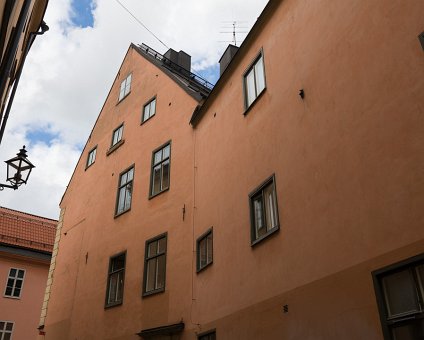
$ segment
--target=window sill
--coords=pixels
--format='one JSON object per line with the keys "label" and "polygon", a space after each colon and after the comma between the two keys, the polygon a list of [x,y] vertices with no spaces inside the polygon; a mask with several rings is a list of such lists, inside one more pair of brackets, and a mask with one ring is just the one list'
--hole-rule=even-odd
{"label": "window sill", "polygon": [[110,149],[106,152],[106,156],[108,156],[116,150],[122,145],[123,145],[125,141],[123,138],[122,140],[116,143],[116,144],[109,148]]}
{"label": "window sill", "polygon": [[116,105],[119,105],[122,101],[126,100],[124,99],[126,98],[130,95],[131,91],[130,92],[120,99],[118,97],[118,101]]}
{"label": "window sill", "polygon": [[252,108],[259,100],[263,95],[266,91],[266,86],[262,91],[248,107],[245,107],[245,112],[244,110],[243,114],[245,117]]}
{"label": "window sill", "polygon": [[256,239],[251,241],[251,247],[253,247],[265,239],[266,239],[272,235],[279,231],[280,228],[279,225],[275,227],[267,232],[267,233]]}
{"label": "window sill", "polygon": [[130,211],[131,210],[131,206],[130,208],[126,210],[121,212],[114,215],[114,218],[116,218]]}
{"label": "window sill", "polygon": [[86,166],[85,171],[92,166],[95,162],[91,163],[90,165]]}
{"label": "window sill", "polygon": [[211,262],[210,262],[202,267],[197,269],[197,273],[196,271],[197,274],[201,272],[207,268],[214,263],[213,262],[212,260]]}
{"label": "window sill", "polygon": [[154,197],[158,196],[163,193],[169,191],[169,187],[153,195],[151,195],[149,196],[149,200],[154,198]]}
{"label": "window sill", "polygon": [[140,123],[140,125],[142,125],[149,121],[151,119],[156,115],[154,114],[148,118]]}
{"label": "window sill", "polygon": [[121,301],[122,302],[118,302],[105,305],[104,308],[105,310],[111,308],[115,307],[120,306],[124,303]]}
{"label": "window sill", "polygon": [[13,296],[3,295],[4,298],[15,299],[15,300],[19,300],[22,298],[20,296],[18,297]]}
{"label": "window sill", "polygon": [[163,293],[165,290],[165,288],[160,288],[162,289],[158,289],[153,291],[145,292],[143,292],[142,296],[143,298],[146,297],[154,295],[161,293]]}

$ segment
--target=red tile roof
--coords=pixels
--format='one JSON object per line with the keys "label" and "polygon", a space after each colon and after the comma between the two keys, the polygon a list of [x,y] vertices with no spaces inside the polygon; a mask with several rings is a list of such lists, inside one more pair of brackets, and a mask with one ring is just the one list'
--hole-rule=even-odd
{"label": "red tile roof", "polygon": [[16,246],[27,249],[52,253],[54,243],[57,223],[56,220],[46,218],[2,207],[0,207],[0,244],[7,245]]}

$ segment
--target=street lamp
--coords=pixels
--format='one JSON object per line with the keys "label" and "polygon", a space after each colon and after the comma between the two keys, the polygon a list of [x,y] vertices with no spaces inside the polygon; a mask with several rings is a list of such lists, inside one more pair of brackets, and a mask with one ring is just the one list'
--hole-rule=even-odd
{"label": "street lamp", "polygon": [[7,164],[7,181],[12,184],[0,184],[0,192],[5,188],[11,188],[15,190],[22,184],[26,184],[30,174],[32,170],[35,166],[27,159],[27,151],[25,150],[25,146],[20,150],[16,157],[10,159],[4,162]]}

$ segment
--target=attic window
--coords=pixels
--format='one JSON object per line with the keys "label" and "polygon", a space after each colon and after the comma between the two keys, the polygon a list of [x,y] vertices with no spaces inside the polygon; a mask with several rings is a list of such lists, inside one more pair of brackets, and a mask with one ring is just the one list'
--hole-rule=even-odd
{"label": "attic window", "polygon": [[119,97],[119,101],[121,101],[123,99],[130,93],[131,87],[132,74],[129,74],[121,83]]}

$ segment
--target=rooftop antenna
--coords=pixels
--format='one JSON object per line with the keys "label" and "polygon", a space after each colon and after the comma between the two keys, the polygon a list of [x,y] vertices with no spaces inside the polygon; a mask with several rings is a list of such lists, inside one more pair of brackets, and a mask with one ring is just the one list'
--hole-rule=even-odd
{"label": "rooftop antenna", "polygon": [[[248,33],[248,31],[240,31],[237,29],[246,29],[249,27],[245,26],[238,26],[238,24],[243,23],[248,23],[245,21],[223,21],[221,22],[227,25],[227,26],[223,26],[221,28],[227,29],[229,28],[233,30],[231,31],[222,31],[219,33],[232,33],[232,39],[231,43],[233,43],[236,47],[237,45],[236,33]],[[229,25],[227,24],[231,24],[231,26],[228,26]],[[226,41],[220,41],[223,42],[228,42]]]}

